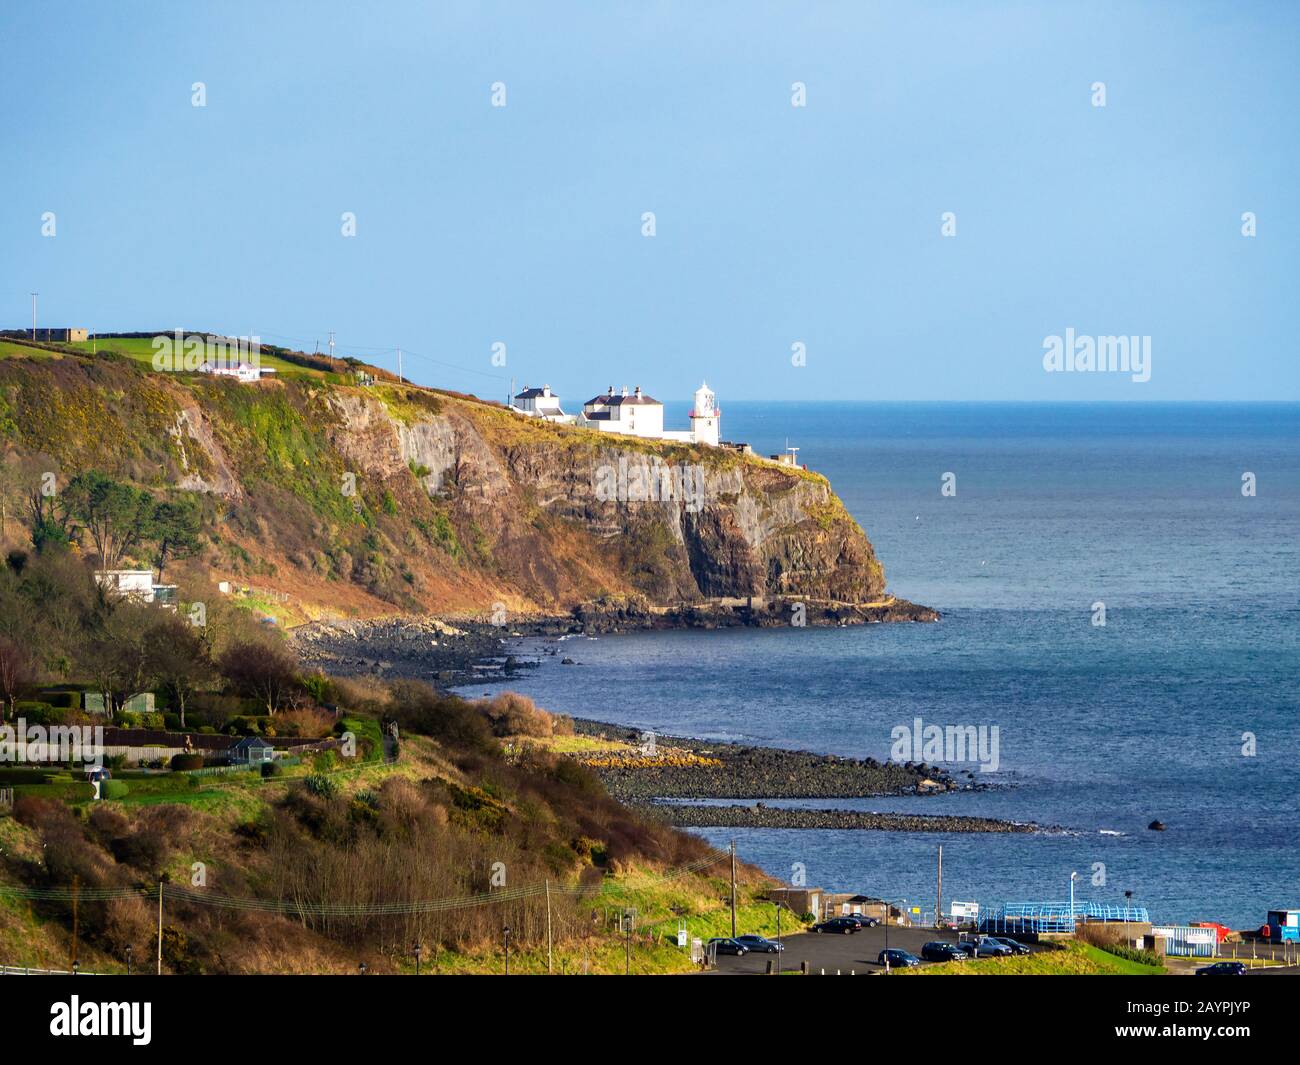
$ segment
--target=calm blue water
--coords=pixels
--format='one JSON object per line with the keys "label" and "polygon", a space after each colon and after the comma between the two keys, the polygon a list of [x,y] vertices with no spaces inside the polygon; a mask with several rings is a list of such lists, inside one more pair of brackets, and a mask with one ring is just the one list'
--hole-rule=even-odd
{"label": "calm blue water", "polygon": [[[734,836],[744,857],[785,878],[801,862],[811,883],[934,906],[936,845],[944,844],[945,898],[999,901],[1065,898],[1071,870],[1080,872],[1079,897],[1119,902],[1127,889],[1160,920],[1219,919],[1240,927],[1257,926],[1268,908],[1300,903],[1300,405],[734,404],[724,406],[725,435],[768,453],[797,442],[802,462],[826,474],[875,544],[893,593],[943,610],[939,625],[644,634],[565,642],[575,668],[547,656],[540,669],[510,684],[551,709],[661,731],[885,758],[894,726],[913,722],[999,727],[1001,770],[980,776],[996,790],[931,798],[815,803],[987,815],[1064,826],[1066,833],[1010,836],[723,830],[702,833],[719,844]],[[943,473],[956,473],[957,496],[940,496]],[[1256,473],[1258,496],[1242,497],[1241,476]],[[1241,755],[1244,731],[1257,736],[1255,757]],[[1096,601],[1106,604],[1106,627],[1091,624]],[[1163,834],[1145,830],[1154,817],[1170,826]]]}

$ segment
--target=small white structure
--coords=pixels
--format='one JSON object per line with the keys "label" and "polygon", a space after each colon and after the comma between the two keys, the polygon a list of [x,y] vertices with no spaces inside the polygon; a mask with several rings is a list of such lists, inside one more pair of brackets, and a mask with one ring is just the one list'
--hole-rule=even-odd
{"label": "small white structure", "polygon": [[206,362],[199,367],[200,372],[225,377],[231,377],[242,383],[251,383],[259,381],[264,375],[276,372],[274,368],[241,361],[233,364],[213,363]]}
{"label": "small white structure", "polygon": [[147,603],[158,603],[174,609],[177,585],[155,584],[151,568],[144,570],[101,570],[95,572],[94,578],[100,587],[123,598],[128,598]]}
{"label": "small white structure", "polygon": [[124,598],[130,598],[145,602],[152,602],[154,598],[154,583],[152,569],[144,570],[103,570],[95,572],[94,577],[99,586]]}
{"label": "small white structure", "polygon": [[526,384],[524,389],[513,397],[512,408],[517,412],[551,421],[568,422],[574,420],[564,413],[561,407],[560,399],[546,384],[541,388],[529,388]]}

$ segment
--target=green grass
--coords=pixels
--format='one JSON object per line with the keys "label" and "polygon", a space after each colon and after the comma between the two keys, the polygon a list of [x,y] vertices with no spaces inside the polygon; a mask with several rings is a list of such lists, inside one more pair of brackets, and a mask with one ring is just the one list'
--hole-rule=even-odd
{"label": "green grass", "polygon": [[[132,338],[101,337],[94,341],[76,342],[65,346],[87,354],[110,351],[150,367],[155,353],[152,337]],[[277,375],[315,379],[325,376],[322,372],[295,364],[262,351],[260,357],[261,365],[277,370]]]}
{"label": "green grass", "polygon": [[1036,951],[1032,954],[998,958],[987,958],[945,963],[900,971],[899,975],[954,975],[961,976],[984,975],[1165,975],[1165,970],[1160,967],[1145,965],[1121,958],[1084,943],[1068,942],[1059,950]]}

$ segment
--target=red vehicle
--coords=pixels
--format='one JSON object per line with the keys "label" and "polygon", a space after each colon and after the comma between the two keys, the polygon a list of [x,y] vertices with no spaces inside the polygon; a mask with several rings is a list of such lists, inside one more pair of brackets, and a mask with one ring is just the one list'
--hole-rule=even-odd
{"label": "red vehicle", "polygon": [[1226,926],[1216,922],[1195,922],[1191,927],[1212,928],[1216,930],[1217,942],[1222,943],[1232,931]]}

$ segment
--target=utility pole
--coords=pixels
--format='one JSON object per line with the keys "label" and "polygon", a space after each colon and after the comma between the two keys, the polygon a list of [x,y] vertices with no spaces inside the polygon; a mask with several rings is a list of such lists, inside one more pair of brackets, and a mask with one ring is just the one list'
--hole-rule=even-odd
{"label": "utility pole", "polygon": [[158,927],[157,950],[157,974],[161,976],[162,946],[163,912],[163,885],[161,880],[158,887]]}
{"label": "utility pole", "polygon": [[38,292],[33,292],[30,294],[32,298],[32,337],[33,343],[36,339],[37,302]]}
{"label": "utility pole", "polygon": [[75,973],[78,962],[77,952],[78,940],[78,912],[79,890],[79,876],[74,876],[72,887],[72,914],[73,922],[72,926],[71,959],[70,967]]}
{"label": "utility pole", "polygon": [[943,863],[943,849],[941,843],[938,848],[937,898],[936,905],[935,921],[936,929],[939,925],[942,913]]}
{"label": "utility pole", "polygon": [[552,934],[551,911],[551,902],[549,884],[549,878],[545,882],[546,904],[547,909],[546,916],[547,952],[547,969],[548,975],[553,974]]}
{"label": "utility pole", "polygon": [[630,975],[630,965],[631,939],[633,923],[633,915],[631,911],[625,911],[623,919],[625,934],[625,975]]}
{"label": "utility pole", "polygon": [[731,861],[731,923],[732,939],[737,935],[736,909],[736,848],[734,839],[730,843]]}
{"label": "utility pole", "polygon": [[397,349],[397,359],[399,383],[403,383],[402,358],[402,351],[399,345]]}
{"label": "utility pole", "polygon": [[334,369],[334,364],[335,342],[334,338],[335,334],[334,330],[330,330],[328,343],[330,355],[331,368]]}

